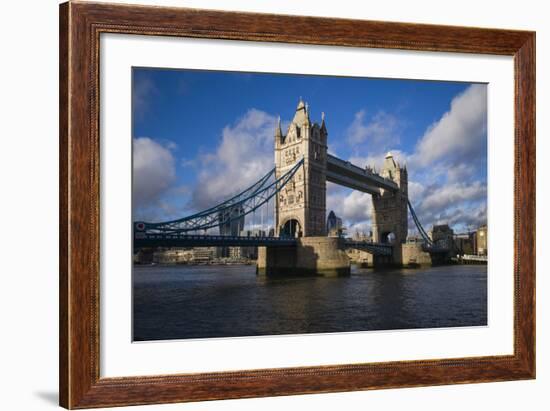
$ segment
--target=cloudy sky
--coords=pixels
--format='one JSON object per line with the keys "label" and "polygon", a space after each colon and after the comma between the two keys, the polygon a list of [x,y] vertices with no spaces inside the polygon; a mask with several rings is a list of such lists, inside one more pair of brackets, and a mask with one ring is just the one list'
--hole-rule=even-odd
{"label": "cloudy sky", "polygon": [[[216,72],[133,68],[133,82],[134,218],[147,221],[161,221],[181,217],[214,205],[251,184],[273,167],[274,131],[278,115],[287,126],[301,97],[308,103],[312,121],[320,122],[321,112],[325,112],[328,131],[329,152],[360,166],[371,165],[379,168],[388,150],[409,170],[409,196],[422,223],[428,230],[433,224],[448,223],[460,233],[486,222],[487,206],[487,97],[485,85],[449,82]],[[370,230],[371,199],[369,195],[343,188],[329,183],[327,189],[327,214],[331,209],[342,218],[349,232]],[[415,231],[413,222],[408,223],[412,235]]]}

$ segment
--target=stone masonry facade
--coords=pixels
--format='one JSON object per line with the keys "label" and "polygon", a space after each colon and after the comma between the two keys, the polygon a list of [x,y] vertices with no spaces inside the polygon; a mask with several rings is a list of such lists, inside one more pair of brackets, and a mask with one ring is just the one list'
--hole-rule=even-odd
{"label": "stone masonry facade", "polygon": [[[275,131],[275,154],[276,176],[278,178],[288,171],[303,158],[304,164],[276,197],[275,212],[276,235],[281,236],[305,237],[326,236],[326,191],[327,145],[328,134],[323,113],[321,124],[311,122],[308,107],[301,99],[291,122],[284,135],[279,121]],[[389,152],[385,158],[380,175],[395,182],[399,188],[396,192],[380,189],[380,194],[372,196],[372,225],[374,242],[390,242],[395,244],[394,251],[400,255],[400,245],[406,242],[408,231],[408,176],[407,167],[402,167]]]}
{"label": "stone masonry facade", "polygon": [[395,192],[382,189],[380,195],[373,195],[372,200],[372,219],[373,241],[382,243],[391,242],[397,246],[405,242],[408,234],[408,174],[406,166],[402,167],[395,161],[391,153],[388,153],[385,158],[383,167],[381,171],[381,175],[392,180],[398,185],[399,189]]}
{"label": "stone masonry facade", "polygon": [[327,139],[328,135],[323,116],[322,124],[311,123],[307,105],[301,100],[296,109],[294,117],[287,130],[286,134],[282,134],[280,119],[275,134],[275,161],[277,178],[284,174],[303,158],[305,163],[296,173],[293,178],[283,189],[276,198],[275,219],[276,235],[283,235],[299,237],[326,236],[326,181]]}

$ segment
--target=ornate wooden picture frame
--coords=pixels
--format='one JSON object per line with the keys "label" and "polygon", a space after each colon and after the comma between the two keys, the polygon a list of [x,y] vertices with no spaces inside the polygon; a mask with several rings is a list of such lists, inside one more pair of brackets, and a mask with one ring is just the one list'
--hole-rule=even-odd
{"label": "ornate wooden picture frame", "polygon": [[[60,353],[60,405],[67,408],[84,408],[329,392],[527,379],[535,378],[535,36],[534,32],[275,15],[211,11],[190,9],[70,2],[60,5]],[[515,84],[514,271],[514,355],[324,366],[168,375],[147,377],[101,378],[99,364],[100,343],[99,328],[100,165],[99,160],[99,63],[101,33],[109,33],[274,42],[442,52],[478,53],[514,57]]]}

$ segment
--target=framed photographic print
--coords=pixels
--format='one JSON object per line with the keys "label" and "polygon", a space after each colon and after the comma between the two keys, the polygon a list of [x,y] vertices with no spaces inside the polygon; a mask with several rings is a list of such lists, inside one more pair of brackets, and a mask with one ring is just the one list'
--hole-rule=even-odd
{"label": "framed photographic print", "polygon": [[535,36],[533,32],[139,6],[71,2],[60,5],[60,404],[68,409],[527,379],[535,378]]}

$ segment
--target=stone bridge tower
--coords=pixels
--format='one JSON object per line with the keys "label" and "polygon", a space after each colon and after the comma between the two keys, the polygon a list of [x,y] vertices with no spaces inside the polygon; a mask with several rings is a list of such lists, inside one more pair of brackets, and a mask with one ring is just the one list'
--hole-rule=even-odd
{"label": "stone bridge tower", "polygon": [[297,162],[304,158],[304,165],[297,172],[292,179],[277,196],[275,206],[275,219],[276,235],[298,237],[322,236],[326,235],[326,195],[327,133],[323,113],[321,125],[310,121],[308,107],[301,99],[295,111],[294,117],[285,134],[282,133],[280,119],[275,132],[275,161],[277,178],[284,174]]}
{"label": "stone bridge tower", "polygon": [[381,189],[381,194],[372,196],[372,215],[373,241],[385,243],[388,242],[395,244],[394,253],[396,256],[400,254],[397,249],[406,241],[408,230],[408,175],[406,166],[402,168],[394,159],[391,153],[388,153],[385,158],[383,167],[381,171],[381,175],[392,180],[398,185],[399,189],[395,192],[387,190]]}

